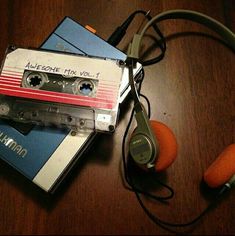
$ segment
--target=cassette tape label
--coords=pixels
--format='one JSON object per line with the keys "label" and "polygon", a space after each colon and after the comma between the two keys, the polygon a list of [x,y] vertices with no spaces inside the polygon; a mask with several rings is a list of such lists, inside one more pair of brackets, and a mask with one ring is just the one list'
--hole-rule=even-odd
{"label": "cassette tape label", "polygon": [[[99,114],[111,115],[111,125],[116,122],[119,94],[119,90],[123,72],[123,65],[117,60],[98,58],[94,58],[82,56],[67,54],[19,48],[7,54],[2,69],[0,77],[0,94],[25,99],[78,106],[93,109],[99,111]],[[108,130],[108,126],[102,129]],[[98,120],[94,122],[98,125]]]}

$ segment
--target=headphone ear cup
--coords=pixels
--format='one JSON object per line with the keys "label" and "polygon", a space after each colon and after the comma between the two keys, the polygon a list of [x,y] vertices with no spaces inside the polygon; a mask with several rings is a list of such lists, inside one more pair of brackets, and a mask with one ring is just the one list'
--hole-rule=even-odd
{"label": "headphone ear cup", "polygon": [[160,122],[156,121],[150,120],[150,124],[152,128],[154,134],[159,144],[159,154],[156,161],[155,166],[155,170],[158,172],[162,171],[166,169],[173,163],[176,158],[177,154],[177,144],[176,139],[172,131],[164,124]]}
{"label": "headphone ear cup", "polygon": [[235,144],[230,144],[218,157],[209,167],[205,172],[204,175],[204,180],[207,184],[209,186],[213,188],[219,187],[220,186],[226,183],[235,173]]}

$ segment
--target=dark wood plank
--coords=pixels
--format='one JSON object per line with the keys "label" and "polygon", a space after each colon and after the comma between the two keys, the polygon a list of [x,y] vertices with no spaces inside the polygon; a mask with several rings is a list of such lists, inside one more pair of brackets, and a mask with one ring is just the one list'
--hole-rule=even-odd
{"label": "dark wood plank", "polygon": [[[203,210],[213,198],[213,191],[205,187],[202,181],[203,174],[206,169],[224,148],[235,140],[234,111],[234,76],[235,72],[233,52],[216,40],[205,36],[205,34],[215,35],[199,24],[178,20],[163,22],[160,26],[167,38],[167,52],[163,61],[156,65],[147,67],[145,71],[146,76],[142,92],[149,97],[152,107],[152,119],[156,119],[168,125],[174,132],[177,138],[179,149],[178,159],[160,178],[173,187],[176,193],[174,198],[166,205],[159,203],[146,202],[152,211],[162,219],[172,222],[184,222],[190,220]],[[101,135],[80,165],[75,168],[54,196],[48,196],[23,178],[10,167],[4,163],[0,161],[0,234],[168,234],[169,232],[152,223],[140,207],[134,195],[123,187],[120,168],[121,156],[121,143],[124,131],[128,121],[131,105],[128,101],[121,110],[120,122],[116,131],[113,135]],[[1,60],[8,44],[13,44],[25,47],[38,47],[65,15],[70,16],[84,25],[88,24],[96,28],[99,35],[106,39],[119,24],[133,11],[137,9],[151,10],[152,15],[169,9],[180,8],[190,9],[202,12],[224,23],[235,32],[235,8],[234,1],[230,0],[203,1],[173,0],[143,1],[139,0],[127,1],[90,0],[86,1],[58,0],[51,1],[41,0],[8,1],[2,0],[0,8],[1,19],[0,24],[0,56]],[[227,196],[194,227],[191,233],[196,234],[235,234],[234,220],[235,216],[233,190]],[[129,29],[126,37],[119,45],[119,49],[125,49],[143,18],[137,17]],[[147,183],[150,177],[138,173]],[[153,188],[160,194],[161,189],[153,184]]]}

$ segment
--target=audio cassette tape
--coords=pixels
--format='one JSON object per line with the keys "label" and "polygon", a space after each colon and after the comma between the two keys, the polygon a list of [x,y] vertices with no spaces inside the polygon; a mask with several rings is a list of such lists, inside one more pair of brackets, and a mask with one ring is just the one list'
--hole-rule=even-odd
{"label": "audio cassette tape", "polygon": [[119,90],[123,74],[124,62],[120,60],[85,56],[66,53],[62,53],[40,50],[17,48],[12,49],[8,51],[3,64],[0,77],[0,117],[17,121],[28,123],[33,123],[43,125],[48,125],[65,126],[75,130],[84,131],[90,130],[101,131],[114,131],[116,124],[118,114],[119,96]]}
{"label": "audio cassette tape", "polygon": [[[81,160],[88,157],[85,153],[91,148],[95,140],[99,137],[98,133],[93,130],[86,132],[74,132],[69,129],[59,129],[55,127],[26,124],[7,120],[0,119],[0,160],[9,164],[24,176],[42,189],[47,192],[52,193],[57,189],[76,164],[77,166]],[[126,61],[126,54],[109,44],[97,35],[91,32],[74,20],[69,17],[65,17],[42,44],[40,48],[44,50],[67,52],[96,57],[111,58]],[[124,70],[120,90],[120,95],[119,99],[120,107],[128,99],[127,95],[129,94],[130,90],[128,75],[128,70]],[[138,62],[134,72],[136,81],[141,75],[141,66]]]}

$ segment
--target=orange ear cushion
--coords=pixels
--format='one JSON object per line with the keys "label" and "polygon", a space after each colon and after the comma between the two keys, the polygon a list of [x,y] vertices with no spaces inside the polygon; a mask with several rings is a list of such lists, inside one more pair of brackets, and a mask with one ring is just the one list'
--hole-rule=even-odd
{"label": "orange ear cushion", "polygon": [[208,185],[209,186],[213,188],[218,187],[226,183],[235,173],[235,144],[231,144],[226,148],[210,166],[205,172],[204,175],[204,180]]}
{"label": "orange ear cushion", "polygon": [[177,144],[176,139],[173,133],[167,126],[160,122],[150,120],[150,123],[157,140],[159,144],[159,153],[155,166],[156,171],[159,172],[164,170],[170,166],[174,161],[176,159],[177,153]]}

